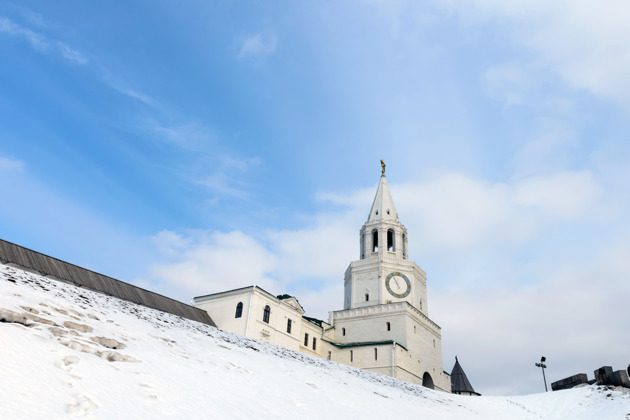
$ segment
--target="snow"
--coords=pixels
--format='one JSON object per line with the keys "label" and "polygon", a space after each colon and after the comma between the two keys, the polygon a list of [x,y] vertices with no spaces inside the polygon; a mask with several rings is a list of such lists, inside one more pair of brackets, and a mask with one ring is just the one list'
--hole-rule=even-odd
{"label": "snow", "polygon": [[630,419],[630,391],[619,388],[588,386],[557,392],[515,397],[470,397],[446,394],[387,377],[298,353],[83,289],[18,269],[0,264],[0,383],[0,419],[60,418],[82,416],[86,418],[211,418],[216,419],[283,418],[371,418],[412,415],[441,420],[462,419]]}

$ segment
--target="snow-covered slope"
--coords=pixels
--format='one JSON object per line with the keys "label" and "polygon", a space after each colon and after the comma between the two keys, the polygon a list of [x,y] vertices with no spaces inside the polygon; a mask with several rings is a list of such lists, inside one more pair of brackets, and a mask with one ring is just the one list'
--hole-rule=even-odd
{"label": "snow-covered slope", "polygon": [[457,419],[630,419],[630,393],[624,390],[588,387],[559,392],[518,397],[465,397],[436,392],[407,383],[252,340],[208,326],[95,293],[0,264],[0,403],[0,419],[61,418],[80,415],[89,418],[210,418],[214,419],[285,418],[327,418],[368,419],[410,416],[444,420]]}

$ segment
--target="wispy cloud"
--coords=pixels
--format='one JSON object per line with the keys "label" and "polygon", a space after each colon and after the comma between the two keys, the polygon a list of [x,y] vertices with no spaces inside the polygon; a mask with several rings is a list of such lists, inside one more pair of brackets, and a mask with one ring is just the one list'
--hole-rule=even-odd
{"label": "wispy cloud", "polygon": [[[499,63],[500,74],[491,74],[492,78],[514,79],[520,84],[524,75],[516,67],[549,69],[561,76],[569,86],[588,91],[596,95],[614,100],[629,106],[630,82],[626,76],[630,71],[630,44],[626,41],[630,36],[630,27],[627,23],[630,18],[630,3],[617,0],[604,0],[597,2],[583,1],[516,1],[488,0],[477,2],[455,0],[446,4],[468,22],[476,24],[500,20],[508,30],[507,39],[527,48],[535,54],[521,57],[518,64],[505,68]],[[509,101],[520,101],[521,97],[509,91]]]}
{"label": "wispy cloud", "polygon": [[242,43],[238,54],[238,58],[259,57],[271,55],[275,52],[277,44],[277,38],[275,34],[271,33],[260,33],[245,39]]}
{"label": "wispy cloud", "polygon": [[0,156],[0,171],[13,172],[22,172],[24,167],[24,163],[19,160],[7,158]]}
{"label": "wispy cloud", "polygon": [[46,54],[57,54],[67,60],[75,64],[84,65],[88,63],[88,59],[83,54],[64,43],[58,40],[52,39],[41,33],[32,30],[17,23],[6,17],[0,16],[0,32],[25,40],[32,48],[41,53]]}

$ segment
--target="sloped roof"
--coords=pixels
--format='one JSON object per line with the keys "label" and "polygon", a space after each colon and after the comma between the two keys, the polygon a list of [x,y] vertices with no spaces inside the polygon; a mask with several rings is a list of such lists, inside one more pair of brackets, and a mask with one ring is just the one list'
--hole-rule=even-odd
{"label": "sloped roof", "polygon": [[463,392],[472,393],[477,395],[481,395],[474,390],[461,366],[458,361],[456,356],[456,361],[451,373],[451,391],[454,393],[459,392]]}
{"label": "sloped roof", "polygon": [[368,217],[368,222],[379,221],[398,221],[398,216],[386,179],[385,175],[382,175],[380,180],[370,213]]}

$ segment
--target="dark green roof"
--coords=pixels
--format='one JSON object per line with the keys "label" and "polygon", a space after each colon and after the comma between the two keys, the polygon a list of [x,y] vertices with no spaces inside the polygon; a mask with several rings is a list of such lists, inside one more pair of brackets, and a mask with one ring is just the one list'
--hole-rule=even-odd
{"label": "dark green roof", "polygon": [[452,392],[455,393],[465,392],[480,395],[476,392],[474,390],[461,366],[458,361],[456,356],[456,361],[451,374],[451,384]]}
{"label": "dark green roof", "polygon": [[312,323],[318,325],[318,326],[323,328],[322,325],[324,321],[315,318],[304,316],[303,317],[303,318]]}
{"label": "dark green roof", "polygon": [[278,295],[277,298],[281,300],[283,300],[288,299],[293,297],[293,296],[286,294],[281,294],[283,295]]}

